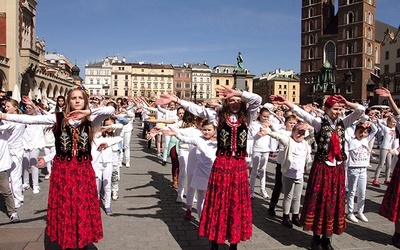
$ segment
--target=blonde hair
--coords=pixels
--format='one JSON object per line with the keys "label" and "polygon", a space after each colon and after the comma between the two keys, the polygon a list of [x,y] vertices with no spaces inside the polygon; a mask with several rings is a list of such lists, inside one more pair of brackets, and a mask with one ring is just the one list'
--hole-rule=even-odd
{"label": "blonde hair", "polygon": [[8,100],[5,101],[8,102],[12,105],[12,106],[16,108],[16,113],[18,114],[22,114],[24,113],[20,110],[19,105],[19,104],[16,100],[12,99],[8,99]]}

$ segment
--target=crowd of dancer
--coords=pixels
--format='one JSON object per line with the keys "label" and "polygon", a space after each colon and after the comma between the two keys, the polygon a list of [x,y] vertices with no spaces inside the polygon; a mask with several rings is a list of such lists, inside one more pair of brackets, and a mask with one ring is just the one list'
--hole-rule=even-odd
{"label": "crowd of dancer", "polygon": [[[231,249],[237,249],[239,243],[252,237],[252,200],[257,194],[264,199],[270,199],[268,213],[275,217],[280,194],[283,193],[282,225],[289,228],[296,226],[312,232],[311,249],[332,249],[332,234],[343,234],[346,226],[346,218],[353,223],[369,221],[364,214],[369,165],[375,138],[380,149],[379,163],[371,185],[380,186],[381,168],[385,165],[384,184],[388,185],[379,213],[396,224],[392,244],[400,249],[400,162],[396,160],[400,150],[397,129],[400,125],[400,112],[389,91],[382,87],[375,92],[389,101],[390,109],[379,114],[359,104],[350,102],[340,95],[329,96],[320,109],[316,103],[298,106],[279,95],[271,95],[268,103],[262,104],[261,97],[250,92],[227,88],[216,89],[222,100],[204,105],[182,100],[172,94],[164,94],[154,99],[124,97],[114,100],[97,95],[89,96],[83,86],[75,86],[67,95],[51,99],[44,96],[38,101],[24,96],[20,103],[1,94],[0,139],[0,159],[3,164],[0,169],[0,185],[11,221],[20,222],[17,211],[24,203],[24,193],[31,188],[34,194],[40,193],[39,178],[40,168],[45,167],[45,179],[50,181],[46,233],[64,249],[83,248],[103,237],[101,217],[101,206],[107,215],[112,215],[111,201],[119,198],[120,167],[131,167],[130,143],[135,115],[142,120],[142,137],[148,139],[147,148],[155,147],[161,164],[165,166],[169,156],[171,160],[172,188],[177,189],[176,202],[187,204],[184,219],[193,220],[193,203],[197,203],[196,210],[199,222],[199,235],[208,238],[212,250],[229,241]],[[276,157],[275,181],[271,199],[266,187],[267,165],[271,157]],[[260,180],[260,190],[255,190],[257,176]],[[302,191],[306,186],[306,191],[302,202]],[[357,195],[357,211],[353,204]]]}

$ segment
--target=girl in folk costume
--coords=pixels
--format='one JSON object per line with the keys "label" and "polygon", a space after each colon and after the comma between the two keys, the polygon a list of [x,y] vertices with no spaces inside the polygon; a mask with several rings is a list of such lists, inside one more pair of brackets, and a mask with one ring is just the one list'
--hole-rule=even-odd
{"label": "girl in folk costume", "polygon": [[[392,238],[392,242],[395,247],[400,248],[400,162],[396,159],[397,163],[393,171],[391,180],[386,191],[383,199],[381,205],[379,213],[390,221],[394,222],[395,228],[395,232]],[[389,101],[389,104],[394,114],[397,121],[397,129],[400,129],[400,112],[395,102],[392,97],[391,92],[387,89],[382,87],[382,88],[376,90],[376,93],[382,97],[387,97]]]}
{"label": "girl in folk costume", "polygon": [[100,208],[98,199],[95,175],[91,162],[92,158],[91,153],[92,129],[100,126],[102,120],[116,112],[113,107],[106,107],[90,110],[88,96],[82,86],[78,86],[68,92],[65,111],[53,114],[37,116],[2,114],[0,119],[29,124],[53,124],[56,141],[56,156],[54,157],[48,198],[47,221],[46,231],[51,241],[57,241],[62,249],[73,248],[83,248],[94,242],[98,242],[103,236]]}
{"label": "girl in folk costume", "polygon": [[110,117],[104,120],[103,125],[93,138],[92,153],[93,160],[92,161],[93,167],[95,171],[96,177],[98,196],[100,200],[100,193],[102,186],[104,191],[104,205],[105,211],[107,215],[112,215],[111,204],[111,188],[113,167],[113,163],[119,155],[115,155],[114,152],[113,147],[118,147],[118,143],[123,140],[121,136],[119,136],[123,128],[123,124],[116,124],[115,119]]}
{"label": "girl in folk costume", "polygon": [[[248,129],[248,125],[254,118],[261,103],[261,97],[255,94],[244,91],[244,92],[226,88],[221,88],[216,91],[225,98],[224,103],[221,109],[218,113],[215,109],[206,108],[180,99],[172,95],[161,95],[159,102],[164,103],[175,101],[187,110],[197,116],[207,118],[212,122],[218,122],[217,131],[217,155],[212,168],[206,193],[204,205],[199,227],[199,235],[207,237],[211,242],[211,249],[218,249],[218,244],[222,244],[227,240],[231,243],[230,248],[237,249],[237,244],[250,238],[252,234],[252,214],[247,170],[245,158],[247,156],[246,149]],[[246,100],[249,104],[246,109]]]}
{"label": "girl in folk costume", "polygon": [[[344,162],[347,158],[344,152],[345,134],[345,129],[348,127],[364,113],[365,108],[361,105],[347,101],[343,96],[339,95],[329,96],[324,104],[325,111],[325,115],[318,119],[283,97],[278,95],[271,95],[271,99],[273,103],[285,105],[292,109],[301,118],[310,125],[314,127],[316,133],[315,137],[318,147],[309,176],[306,193],[303,205],[301,220],[304,230],[312,230],[314,234],[311,244],[311,249],[333,249],[331,242],[331,236],[334,234],[342,234],[346,224],[345,217],[345,173]],[[344,106],[354,109],[353,113],[342,119],[339,117]]]}

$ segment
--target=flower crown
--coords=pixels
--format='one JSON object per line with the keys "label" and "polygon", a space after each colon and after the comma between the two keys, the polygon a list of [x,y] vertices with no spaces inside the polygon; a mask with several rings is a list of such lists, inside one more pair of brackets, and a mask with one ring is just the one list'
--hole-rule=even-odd
{"label": "flower crown", "polygon": [[68,90],[68,95],[71,91],[76,90],[83,90],[88,96],[89,94],[88,88],[87,90],[83,85],[75,85],[74,86],[73,85],[69,91]]}

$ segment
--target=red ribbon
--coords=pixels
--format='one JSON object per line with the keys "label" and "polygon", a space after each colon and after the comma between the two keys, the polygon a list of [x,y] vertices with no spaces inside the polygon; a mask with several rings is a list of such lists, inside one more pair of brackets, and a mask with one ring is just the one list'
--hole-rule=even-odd
{"label": "red ribbon", "polygon": [[342,154],[340,148],[340,141],[337,132],[333,132],[331,138],[331,142],[328,157],[329,161],[332,162],[333,162],[335,158],[336,160],[341,161],[342,159]]}

